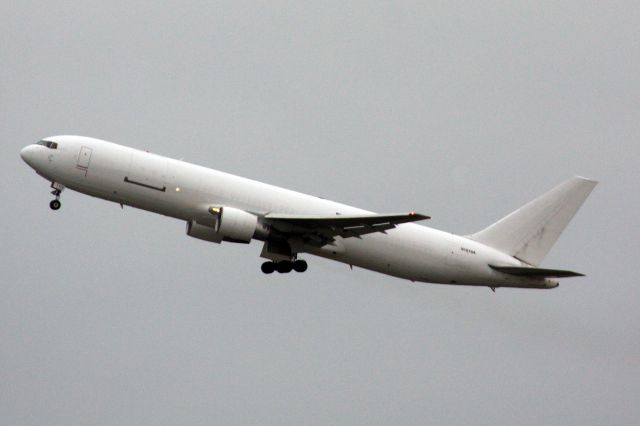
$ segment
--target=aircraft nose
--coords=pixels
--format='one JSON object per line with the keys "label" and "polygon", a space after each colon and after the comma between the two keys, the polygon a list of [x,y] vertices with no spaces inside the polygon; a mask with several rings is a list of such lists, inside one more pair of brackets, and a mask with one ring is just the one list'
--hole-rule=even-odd
{"label": "aircraft nose", "polygon": [[33,152],[34,150],[32,145],[29,145],[25,147],[20,151],[20,155],[23,160],[26,164],[32,165],[33,161]]}

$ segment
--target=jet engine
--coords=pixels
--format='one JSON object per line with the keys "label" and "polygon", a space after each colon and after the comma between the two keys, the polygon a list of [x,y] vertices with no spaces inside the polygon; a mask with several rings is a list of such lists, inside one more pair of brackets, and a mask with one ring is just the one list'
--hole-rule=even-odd
{"label": "jet engine", "polygon": [[252,238],[265,239],[268,235],[268,230],[265,225],[261,223],[256,215],[237,208],[229,207],[209,207],[207,210],[207,217],[200,220],[191,221],[187,223],[187,235],[204,240],[218,243],[225,241],[240,243],[249,243]]}

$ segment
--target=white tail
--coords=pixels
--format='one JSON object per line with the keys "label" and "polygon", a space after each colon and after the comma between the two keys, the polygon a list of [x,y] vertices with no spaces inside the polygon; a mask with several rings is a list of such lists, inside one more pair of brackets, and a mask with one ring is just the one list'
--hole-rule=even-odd
{"label": "white tail", "polygon": [[538,266],[549,251],[565,228],[596,185],[596,181],[580,177],[573,177],[483,230],[468,237],[482,243],[506,253],[534,266]]}

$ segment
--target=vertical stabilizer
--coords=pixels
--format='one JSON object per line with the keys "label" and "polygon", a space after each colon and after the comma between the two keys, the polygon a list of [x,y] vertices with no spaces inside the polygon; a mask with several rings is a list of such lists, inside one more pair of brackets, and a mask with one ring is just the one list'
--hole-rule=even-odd
{"label": "vertical stabilizer", "polygon": [[565,228],[596,185],[596,181],[580,177],[573,177],[483,230],[468,237],[497,249],[537,267],[549,251]]}

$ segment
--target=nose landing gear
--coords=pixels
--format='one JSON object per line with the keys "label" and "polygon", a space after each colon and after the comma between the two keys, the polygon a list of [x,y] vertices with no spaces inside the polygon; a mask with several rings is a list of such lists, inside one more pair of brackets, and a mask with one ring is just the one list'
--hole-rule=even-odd
{"label": "nose landing gear", "polygon": [[58,183],[54,182],[51,183],[51,187],[54,190],[50,193],[56,197],[56,198],[49,203],[50,208],[55,211],[56,210],[60,209],[61,206],[60,197],[61,194],[64,189],[64,186]]}
{"label": "nose landing gear", "polygon": [[308,266],[306,261],[298,259],[294,261],[286,261],[275,262],[271,261],[265,262],[261,265],[262,272],[266,274],[270,274],[276,271],[279,273],[289,273],[293,270],[297,272],[301,273],[307,270]]}

